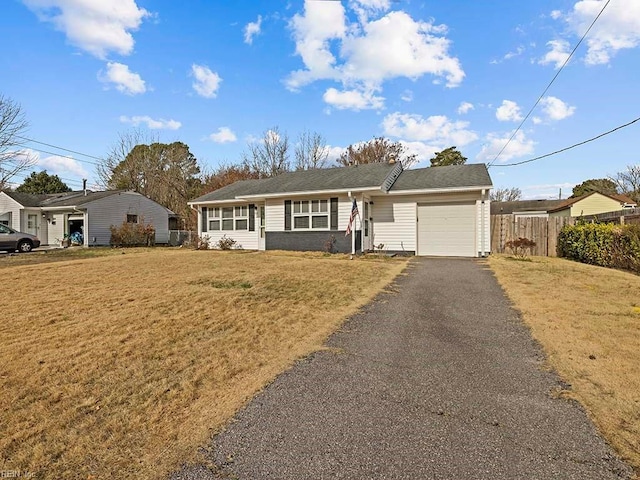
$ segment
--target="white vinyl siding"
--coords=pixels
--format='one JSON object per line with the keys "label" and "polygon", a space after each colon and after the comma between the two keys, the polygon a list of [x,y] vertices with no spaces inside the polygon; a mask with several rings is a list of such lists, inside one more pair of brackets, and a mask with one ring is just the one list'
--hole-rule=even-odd
{"label": "white vinyl siding", "polygon": [[259,228],[257,227],[259,219],[257,217],[256,222],[256,230],[254,231],[243,230],[233,231],[210,231],[202,233],[202,236],[208,237],[210,248],[215,248],[215,244],[224,236],[234,240],[237,242],[235,248],[249,250],[259,250]]}
{"label": "white vinyl siding", "polygon": [[441,256],[460,256],[471,257],[476,256],[476,233],[477,209],[475,203],[467,204],[447,203],[449,204],[436,204],[418,205],[418,255]]}
{"label": "white vinyl siding", "polygon": [[266,232],[280,232],[284,231],[284,199],[273,199],[266,201],[265,210],[265,228]]}
{"label": "white vinyl siding", "polygon": [[389,197],[373,197],[370,215],[373,219],[371,226],[372,240],[372,245],[376,247],[383,243],[383,250],[396,251],[415,251],[416,225],[416,201],[412,198],[396,196]]}
{"label": "white vinyl siding", "polygon": [[47,243],[50,245],[60,245],[60,242],[64,239],[65,223],[64,213],[47,213],[51,221],[48,227],[48,234]]}
{"label": "white vinyl siding", "polygon": [[139,194],[132,192],[121,192],[91,202],[86,205],[87,210],[84,227],[85,245],[110,245],[110,225],[120,226],[127,219],[127,215],[138,215],[139,223],[153,224],[156,232],[155,241],[159,244],[167,244],[169,239],[168,222],[168,211],[159,204]]}
{"label": "white vinyl siding", "polygon": [[24,231],[24,230],[21,224],[21,212],[22,206],[17,202],[4,193],[0,191],[0,213],[3,219],[10,220],[9,227],[19,231]]}

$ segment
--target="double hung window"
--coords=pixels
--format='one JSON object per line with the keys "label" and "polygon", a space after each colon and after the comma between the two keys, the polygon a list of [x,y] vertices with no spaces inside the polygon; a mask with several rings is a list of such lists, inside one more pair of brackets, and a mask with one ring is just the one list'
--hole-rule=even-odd
{"label": "double hung window", "polygon": [[328,200],[323,200],[304,200],[292,202],[293,224],[293,228],[298,230],[311,229],[329,229],[329,215]]}

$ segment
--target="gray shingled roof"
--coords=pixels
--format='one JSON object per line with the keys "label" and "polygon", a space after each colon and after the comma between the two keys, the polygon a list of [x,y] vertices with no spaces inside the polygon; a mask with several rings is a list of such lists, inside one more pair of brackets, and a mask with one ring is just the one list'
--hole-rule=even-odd
{"label": "gray shingled roof", "polygon": [[193,203],[221,200],[230,200],[238,196],[255,195],[264,195],[294,192],[317,191],[332,191],[344,189],[352,189],[372,187],[380,187],[389,173],[394,168],[394,164],[385,164],[381,163],[335,168],[299,171],[287,173],[265,179],[240,181],[192,200]]}
{"label": "gray shingled roof", "polygon": [[37,195],[15,192],[4,192],[9,196],[25,207],[67,207],[78,206],[122,192],[123,191],[106,191],[94,192],[88,191],[85,196],[84,191],[75,191],[66,193],[52,194],[41,194]]}
{"label": "gray shingled roof", "polygon": [[457,165],[405,170],[399,177],[391,189],[393,192],[405,190],[432,189],[466,187],[488,187],[492,186],[492,182],[487,170],[485,164],[468,164],[464,165]]}
{"label": "gray shingled roof", "polygon": [[491,202],[491,215],[510,214],[515,212],[519,212],[542,211],[547,212],[565,202],[565,200],[523,200],[519,201]]}
{"label": "gray shingled roof", "polygon": [[48,196],[43,194],[41,195],[35,195],[16,192],[8,191],[4,191],[4,193],[24,207],[38,207],[41,201],[45,200]]}
{"label": "gray shingled roof", "polygon": [[[280,194],[310,191],[329,191],[364,188],[380,188],[395,165],[379,163],[335,168],[292,172],[265,179],[240,181],[194,199],[192,203],[232,200],[240,196]],[[392,187],[391,191],[440,188],[471,187],[492,186],[485,164],[471,164],[467,165],[404,170]]]}

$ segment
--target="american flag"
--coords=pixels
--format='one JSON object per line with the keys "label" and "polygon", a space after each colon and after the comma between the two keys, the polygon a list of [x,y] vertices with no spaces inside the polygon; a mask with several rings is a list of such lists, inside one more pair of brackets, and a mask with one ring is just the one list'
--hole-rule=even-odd
{"label": "american flag", "polygon": [[352,229],[355,221],[356,216],[360,215],[359,214],[356,200],[354,198],[353,201],[351,213],[349,222],[346,231],[345,236],[347,236],[352,233]]}

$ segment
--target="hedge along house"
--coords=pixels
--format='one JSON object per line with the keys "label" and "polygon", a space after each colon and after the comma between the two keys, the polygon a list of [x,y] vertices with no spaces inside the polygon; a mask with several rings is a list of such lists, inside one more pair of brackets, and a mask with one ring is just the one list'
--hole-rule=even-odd
{"label": "hedge along house", "polygon": [[404,170],[401,164],[370,164],[337,168],[290,172],[266,179],[239,181],[193,200],[188,204],[198,211],[198,231],[213,246],[224,236],[234,239],[243,249],[321,251],[331,237],[335,237],[335,250],[350,253],[353,238],[344,235],[350,219],[353,199],[357,201],[358,212],[353,229],[357,251],[381,250],[421,255],[474,257],[488,255],[490,248],[490,216],[489,193],[492,183],[485,164],[476,164]]}
{"label": "hedge along house", "polygon": [[136,192],[124,191],[76,191],[67,193],[35,195],[15,192],[0,192],[0,222],[20,231],[33,234],[39,237],[43,245],[59,245],[64,237],[78,232],[82,234],[84,246],[102,246],[110,244],[111,225],[120,226],[123,222],[152,224],[155,228],[155,242],[161,244],[169,243],[169,215],[173,213],[163,206]]}

